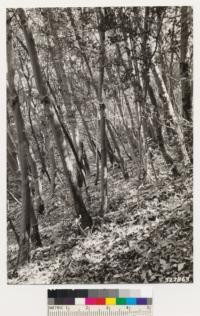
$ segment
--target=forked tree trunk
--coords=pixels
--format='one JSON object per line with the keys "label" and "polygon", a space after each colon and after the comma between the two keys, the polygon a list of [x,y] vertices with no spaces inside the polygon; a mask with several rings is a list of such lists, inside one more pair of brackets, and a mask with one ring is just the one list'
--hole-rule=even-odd
{"label": "forked tree trunk", "polygon": [[76,213],[78,217],[80,217],[82,227],[84,228],[89,226],[90,228],[92,225],[92,220],[86,208],[79,189],[78,190],[77,184],[74,180],[74,173],[75,171],[72,167],[71,157],[68,155],[67,144],[65,139],[63,135],[62,129],[55,110],[55,104],[53,107],[53,101],[50,97],[42,74],[34,39],[31,31],[28,25],[28,21],[24,9],[16,9],[20,19],[22,28],[25,38],[31,61],[33,72],[35,79],[36,85],[46,112],[49,119],[50,123],[54,136],[55,140],[62,162],[66,179],[68,182],[71,193],[74,203]]}

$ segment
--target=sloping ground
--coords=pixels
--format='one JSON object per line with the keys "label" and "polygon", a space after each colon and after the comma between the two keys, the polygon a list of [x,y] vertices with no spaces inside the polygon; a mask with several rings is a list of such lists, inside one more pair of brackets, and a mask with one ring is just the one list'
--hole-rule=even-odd
{"label": "sloping ground", "polygon": [[[14,273],[13,272],[17,248],[9,231],[8,262],[8,284],[45,284],[84,283],[103,283],[192,282],[192,272],[193,253],[192,244],[193,229],[192,212],[192,183],[191,174],[175,180],[169,176],[161,160],[158,156],[155,166],[156,171],[159,175],[159,182],[157,183],[151,171],[146,182],[138,188],[136,173],[138,169],[128,162],[128,168],[130,176],[129,180],[124,180],[119,169],[109,170],[109,209],[103,221],[97,216],[100,203],[100,194],[98,188],[94,184],[95,175],[90,176],[89,183],[89,192],[92,200],[86,204],[94,220],[94,226],[91,231],[86,231],[84,235],[80,232],[73,217],[72,206],[67,198],[63,203],[63,198],[68,195],[62,183],[58,188],[54,199],[46,199],[46,205],[47,215],[40,218],[40,231],[44,247],[31,250],[31,262]],[[48,196],[48,191],[44,194]]]}

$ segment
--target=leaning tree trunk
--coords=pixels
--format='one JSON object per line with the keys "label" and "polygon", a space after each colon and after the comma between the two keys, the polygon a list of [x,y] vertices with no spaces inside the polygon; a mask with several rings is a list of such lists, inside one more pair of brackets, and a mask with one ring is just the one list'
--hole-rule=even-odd
{"label": "leaning tree trunk", "polygon": [[110,121],[108,120],[106,120],[106,124],[111,137],[113,143],[115,148],[118,155],[120,167],[122,171],[123,175],[125,179],[128,179],[129,177],[127,170],[126,170],[123,158],[121,154],[120,147],[119,147],[114,133],[110,124]]}
{"label": "leaning tree trunk", "polygon": [[9,22],[8,24],[7,53],[8,77],[9,95],[8,93],[9,100],[14,116],[17,134],[18,142],[18,155],[20,164],[21,174],[22,182],[21,180],[22,202],[22,219],[20,237],[20,245],[18,257],[18,264],[23,264],[29,259],[30,247],[30,239],[32,236],[32,242],[37,246],[42,246],[41,242],[36,218],[34,213],[30,190],[28,172],[28,162],[26,148],[27,150],[27,139],[26,139],[24,122],[22,116],[19,100],[15,86],[14,80],[15,72],[13,56],[12,34]]}
{"label": "leaning tree trunk", "polygon": [[[67,111],[66,119],[67,123],[70,127],[71,132],[74,146],[74,150],[75,150],[78,158],[80,143],[80,135],[76,118],[74,108],[76,108],[74,102],[70,85],[67,78],[62,60],[63,60],[62,50],[59,43],[56,31],[54,28],[53,20],[53,16],[49,11],[48,15],[48,19],[50,22],[51,29],[53,34],[54,47],[49,46],[49,50],[50,50],[56,75],[60,89],[64,104],[64,111]],[[81,187],[83,182],[87,183],[86,182],[85,176],[83,168],[76,164],[76,160],[73,159],[72,161],[74,165],[73,169],[77,168],[75,173],[79,179],[75,179],[75,182],[81,183]],[[44,10],[43,15],[46,19],[45,11]],[[64,128],[64,123],[60,125]],[[56,55],[55,46],[57,49],[57,53]],[[82,160],[79,159],[80,165]],[[64,135],[66,134],[63,129]]]}
{"label": "leaning tree trunk", "polygon": [[50,97],[42,74],[37,52],[34,39],[31,31],[28,25],[27,17],[23,9],[17,9],[18,14],[21,22],[22,28],[25,38],[31,61],[33,72],[35,79],[36,85],[49,120],[54,136],[55,140],[62,162],[64,170],[65,175],[68,182],[71,193],[74,203],[76,213],[78,217],[80,217],[82,227],[84,228],[92,225],[92,220],[86,208],[82,198],[81,193],[78,189],[77,184],[74,180],[73,176],[75,171],[72,167],[71,159],[68,154],[67,145],[66,141],[63,135],[62,129],[55,110],[55,105],[53,105],[53,101]]}
{"label": "leaning tree trunk", "polygon": [[[137,140],[136,139],[133,135],[132,131],[129,129],[124,117],[124,114],[123,114],[121,102],[117,94],[116,88],[114,86],[113,89],[113,96],[117,106],[120,116],[122,120],[123,125],[126,132],[126,133],[129,143],[131,155],[131,158],[134,162],[135,158],[135,150],[138,146]],[[106,70],[109,81],[111,86],[113,86],[114,79],[110,68],[107,66],[106,65]]]}

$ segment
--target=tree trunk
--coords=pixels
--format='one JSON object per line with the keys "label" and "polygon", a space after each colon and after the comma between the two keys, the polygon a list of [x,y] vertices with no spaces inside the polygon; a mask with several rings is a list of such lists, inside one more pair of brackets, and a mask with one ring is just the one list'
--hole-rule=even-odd
{"label": "tree trunk", "polygon": [[105,213],[107,209],[107,158],[105,130],[105,106],[102,102],[102,104],[100,104],[100,125],[101,145],[101,201],[100,216],[104,217],[103,216]]}
{"label": "tree trunk", "polygon": [[181,6],[181,38],[180,59],[180,69],[181,85],[182,99],[182,103],[183,117],[189,121],[191,120],[192,102],[192,97],[190,81],[189,64],[187,57],[188,48],[189,30],[189,20],[188,22],[189,16],[189,8],[185,6]]}
{"label": "tree trunk", "polygon": [[92,220],[86,208],[82,198],[80,190],[78,188],[73,176],[75,171],[73,168],[73,165],[71,161],[71,158],[68,153],[66,141],[63,135],[61,126],[56,114],[55,109],[53,105],[53,100],[50,98],[41,70],[33,36],[31,31],[28,26],[27,18],[24,9],[17,9],[18,14],[21,22],[22,28],[25,38],[31,61],[33,72],[35,79],[36,85],[46,112],[49,119],[50,123],[54,136],[57,147],[60,154],[64,170],[65,175],[68,182],[72,197],[74,202],[75,210],[77,215],[81,220],[81,224],[83,228],[90,227],[92,226]]}
{"label": "tree trunk", "polygon": [[104,76],[105,53],[105,33],[103,23],[103,15],[102,8],[97,8],[96,13],[97,13],[98,27],[99,36],[100,40],[99,53],[99,74],[98,97],[99,102],[100,120],[100,125],[101,153],[101,199],[100,216],[104,217],[104,215],[107,210],[108,203],[107,196],[107,151],[106,140],[105,109],[105,104],[104,104],[102,99],[102,95]]}
{"label": "tree trunk", "polygon": [[12,136],[9,130],[7,132],[7,153],[8,161],[12,170],[12,171],[17,173],[19,171],[19,167],[18,164],[16,148],[13,141]]}
{"label": "tree trunk", "polygon": [[80,47],[80,52],[84,60],[86,65],[91,79],[91,83],[95,92],[95,93],[98,98],[98,89],[94,79],[93,73],[89,63],[89,61],[85,52],[85,48],[84,45],[82,45],[80,36],[78,32],[77,31],[76,25],[71,8],[67,8],[67,12],[68,16],[70,19],[71,24],[75,34],[76,39],[78,43],[79,49]]}
{"label": "tree trunk", "polygon": [[50,183],[51,181],[48,171],[46,167],[45,160],[41,151],[39,143],[36,135],[35,130],[33,126],[31,115],[31,101],[29,97],[27,95],[28,103],[27,101],[29,108],[28,112],[29,116],[29,120],[30,124],[33,137],[35,141],[37,147],[38,153],[42,167],[44,173],[46,174],[49,181]]}
{"label": "tree trunk", "polygon": [[[135,158],[135,154],[134,150],[138,147],[137,140],[136,140],[128,127],[126,122],[124,116],[122,109],[121,103],[119,97],[117,96],[117,92],[115,88],[113,88],[113,96],[115,100],[119,113],[123,123],[123,125],[125,129],[129,143],[130,147],[131,157],[134,162]],[[113,79],[111,71],[109,67],[107,65],[106,70],[107,74],[111,85],[112,85],[114,79]]]}
{"label": "tree trunk", "polygon": [[[65,126],[62,120],[57,108],[55,104],[57,101],[54,91],[53,91],[49,82],[48,80],[47,82],[51,95],[52,95],[55,102],[54,104],[52,101],[52,106],[54,111],[55,111],[56,118],[58,121],[60,125],[66,140],[69,144],[75,159],[77,165],[75,167],[74,160],[71,161],[72,165],[72,169],[76,168],[77,166],[79,174],[82,178],[83,183],[84,181],[85,186],[87,186],[83,170],[83,167],[81,161],[80,161],[78,156],[77,147],[76,143],[73,143],[69,130]],[[68,148],[67,151],[68,153]]]}
{"label": "tree trunk", "polygon": [[34,208],[37,215],[39,214],[43,214],[44,212],[44,202],[41,195],[41,185],[37,165],[33,152],[31,148],[27,142],[28,160],[31,170],[33,182],[33,191],[32,195],[34,198]]}
{"label": "tree trunk", "polygon": [[163,106],[168,108],[169,112],[170,115],[174,124],[176,131],[182,154],[185,165],[190,164],[190,161],[185,144],[184,137],[180,124],[179,120],[176,113],[175,112],[172,104],[168,94],[163,80],[159,69],[157,65],[153,63],[152,64],[152,71],[157,85],[159,90],[159,95],[163,103]]}
{"label": "tree trunk", "polygon": [[50,140],[49,158],[50,163],[51,167],[50,166],[51,174],[51,195],[53,196],[55,191],[55,187],[56,183],[55,185],[56,175],[56,163],[54,154],[54,150],[52,141]]}
{"label": "tree trunk", "polygon": [[18,245],[20,246],[20,238],[14,224],[12,219],[8,216],[7,219],[14,234]]}
{"label": "tree trunk", "polygon": [[162,132],[161,118],[160,116],[159,109],[155,95],[152,87],[149,82],[148,87],[148,93],[152,104],[154,108],[155,118],[154,123],[156,128],[157,134],[157,138],[159,147],[165,161],[168,166],[170,166],[171,169],[174,176],[175,177],[177,177],[179,174],[175,163],[173,159],[169,154],[165,146],[165,143]]}
{"label": "tree trunk", "polygon": [[126,169],[125,171],[124,161],[122,156],[121,155],[120,149],[119,147],[111,126],[109,120],[106,120],[107,127],[109,132],[114,145],[118,155],[119,159],[120,168],[121,168],[124,178],[127,179],[129,178],[127,171]]}
{"label": "tree trunk", "polygon": [[[14,82],[15,71],[13,55],[12,36],[10,25],[8,25],[7,36],[7,53],[8,75],[9,94],[8,96],[9,100],[14,116],[15,123],[17,132],[18,144],[18,155],[20,164],[21,174],[22,182],[21,180],[22,200],[22,220],[20,238],[20,245],[18,259],[18,264],[24,264],[29,258],[30,246],[29,241],[33,231],[34,233],[34,237],[32,240],[36,246],[41,246],[41,242],[36,219],[33,224],[34,213],[29,183],[28,166],[27,151],[26,153],[27,145],[27,141],[25,133],[25,128],[23,119],[20,107],[19,99],[16,90]],[[37,230],[37,233],[34,232]]]}

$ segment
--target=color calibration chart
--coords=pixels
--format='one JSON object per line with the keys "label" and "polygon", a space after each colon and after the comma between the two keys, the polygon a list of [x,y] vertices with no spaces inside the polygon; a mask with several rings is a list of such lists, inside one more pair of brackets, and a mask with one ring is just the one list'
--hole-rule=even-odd
{"label": "color calibration chart", "polygon": [[86,290],[86,289],[65,290],[61,289],[53,290],[48,290],[48,316],[152,316],[152,289],[145,288],[143,289],[90,289]]}

